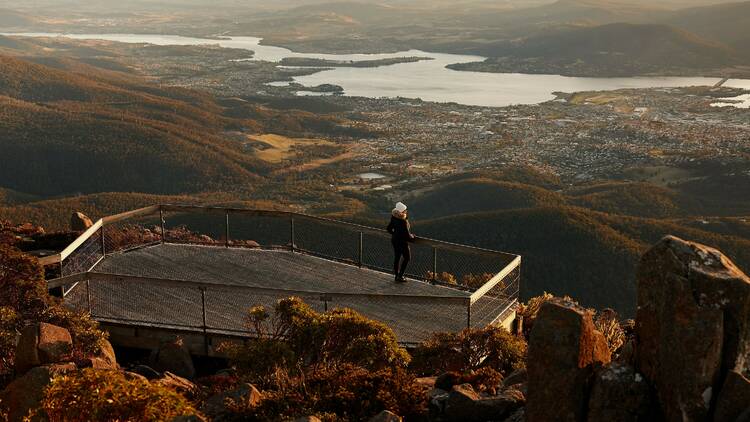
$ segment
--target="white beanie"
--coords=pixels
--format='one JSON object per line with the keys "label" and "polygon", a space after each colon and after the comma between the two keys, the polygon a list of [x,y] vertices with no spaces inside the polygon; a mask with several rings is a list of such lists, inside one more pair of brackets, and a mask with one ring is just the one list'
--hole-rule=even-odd
{"label": "white beanie", "polygon": [[401,202],[397,202],[395,206],[395,210],[402,213],[407,210],[407,206]]}

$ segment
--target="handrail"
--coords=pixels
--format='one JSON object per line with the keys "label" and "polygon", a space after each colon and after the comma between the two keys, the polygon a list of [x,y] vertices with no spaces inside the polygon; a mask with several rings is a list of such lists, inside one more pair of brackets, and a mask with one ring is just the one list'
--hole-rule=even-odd
{"label": "handrail", "polygon": [[60,263],[62,262],[95,233],[101,228],[109,224],[125,220],[134,217],[151,214],[160,210],[161,205],[154,205],[101,218],[79,236],[60,253],[39,258],[39,263],[44,266]]}
{"label": "handrail", "polygon": [[520,266],[522,257],[518,256],[500,272],[494,276],[481,287],[472,294],[470,299],[472,304],[478,300],[482,297],[500,282],[509,274],[514,270]]}
{"label": "handrail", "polygon": [[[355,228],[361,232],[372,233],[380,235],[387,234],[386,230],[349,222],[342,221],[300,213],[287,211],[258,210],[228,207],[222,207],[178,204],[158,204],[104,217],[98,220],[60,253],[38,259],[40,264],[44,266],[61,263],[99,230],[108,225],[137,217],[159,213],[166,211],[187,212],[193,211],[211,213],[237,214],[259,216],[268,216],[296,218],[301,218]],[[481,288],[484,293],[517,266],[521,256],[505,252],[422,237],[416,237],[415,243],[428,245],[458,252],[470,252],[481,255],[496,257],[500,256],[511,260],[510,264],[506,265],[504,269]]]}
{"label": "handrail", "polygon": [[[160,206],[163,211],[185,211],[196,210],[205,212],[228,213],[241,214],[259,216],[280,216],[299,217],[356,228],[360,231],[379,234],[386,234],[386,230],[354,223],[343,221],[301,213],[288,211],[256,210],[227,207],[219,207],[173,204],[165,204]],[[500,251],[468,245],[464,245],[446,241],[423,237],[417,237],[414,243],[439,246],[449,249],[466,251],[464,250],[470,250],[477,253],[496,256],[500,255],[509,258],[516,258],[518,255]]]}

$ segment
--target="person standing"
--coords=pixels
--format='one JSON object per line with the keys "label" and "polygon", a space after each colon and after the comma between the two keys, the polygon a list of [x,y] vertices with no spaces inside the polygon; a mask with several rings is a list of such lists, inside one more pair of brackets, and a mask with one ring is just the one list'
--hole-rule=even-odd
{"label": "person standing", "polygon": [[391,234],[391,241],[394,251],[394,273],[396,282],[406,282],[404,275],[408,264],[411,258],[411,253],[409,243],[414,242],[415,237],[411,232],[408,216],[407,206],[401,202],[398,202],[392,211],[391,220],[387,227],[387,231]]}

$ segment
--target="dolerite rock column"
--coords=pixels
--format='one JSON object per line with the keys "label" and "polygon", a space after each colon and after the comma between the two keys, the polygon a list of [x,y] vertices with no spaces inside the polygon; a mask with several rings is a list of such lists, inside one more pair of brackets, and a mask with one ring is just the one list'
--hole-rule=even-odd
{"label": "dolerite rock column", "polygon": [[569,421],[585,421],[586,417],[589,395],[596,370],[612,359],[604,336],[595,329],[591,312],[563,299],[556,299],[546,303],[541,307],[530,336],[528,360],[528,392],[526,410],[526,422]]}
{"label": "dolerite rock column", "polygon": [[638,272],[638,308],[636,322],[637,347],[636,369],[654,385],[662,412],[667,421],[706,421],[712,419],[720,389],[731,371],[741,374],[747,372],[750,331],[750,279],[718,250],[670,236],[664,238],[643,256]]}

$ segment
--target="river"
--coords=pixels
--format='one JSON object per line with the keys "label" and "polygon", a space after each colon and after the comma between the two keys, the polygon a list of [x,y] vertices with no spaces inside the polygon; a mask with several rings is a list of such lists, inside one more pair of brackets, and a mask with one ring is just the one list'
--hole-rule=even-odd
{"label": "river", "polygon": [[[368,60],[412,56],[429,57],[434,59],[372,68],[336,68],[311,75],[295,77],[295,82],[308,86],[330,84],[342,86],[347,96],[420,98],[427,101],[444,102],[454,102],[467,105],[488,106],[506,106],[516,104],[537,104],[554,98],[553,92],[569,92],[631,88],[674,87],[716,84],[720,78],[690,77],[643,77],[609,78],[569,77],[554,75],[536,75],[512,73],[489,73],[456,71],[445,68],[447,64],[481,61],[485,57],[436,53],[413,50],[387,54],[321,54],[299,53],[280,47],[260,45],[261,38],[251,37],[234,37],[218,40],[167,35],[113,34],[64,34],[65,37],[77,39],[96,39],[132,43],[147,43],[159,45],[194,45],[211,44],[254,51],[253,60],[277,62],[286,57],[315,58],[334,60]],[[749,80],[729,80],[724,86],[746,87],[750,85]],[[60,34],[29,33],[4,35],[41,36],[61,36]]]}

